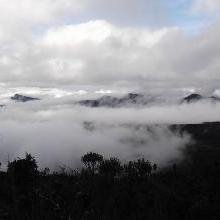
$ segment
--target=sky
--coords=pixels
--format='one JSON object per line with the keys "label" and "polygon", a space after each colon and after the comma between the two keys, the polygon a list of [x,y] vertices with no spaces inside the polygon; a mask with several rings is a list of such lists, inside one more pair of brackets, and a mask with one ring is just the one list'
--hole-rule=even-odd
{"label": "sky", "polygon": [[207,87],[211,89],[217,89],[220,78],[219,71],[220,46],[219,42],[220,36],[220,0],[111,0],[4,0],[0,0],[0,79],[1,85],[49,87],[82,86],[112,87],[139,88],[159,87],[163,88],[174,87]]}
{"label": "sky", "polygon": [[[76,167],[82,155],[90,150],[109,156],[116,156],[124,160],[135,159],[143,157],[157,163],[162,166],[174,160],[183,158],[182,150],[193,141],[189,135],[171,131],[166,124],[191,123],[200,123],[210,121],[220,121],[219,115],[220,105],[206,102],[179,105],[179,100],[190,93],[197,92],[202,93],[206,96],[216,95],[220,98],[220,43],[220,0],[36,0],[0,0],[0,104],[6,104],[0,110],[0,161],[7,165],[8,158],[12,159],[22,155],[26,152],[32,153],[37,159],[42,167],[64,164]],[[78,100],[86,99],[113,93],[122,96],[128,92],[143,92],[148,95],[155,94],[151,97],[165,97],[169,100],[178,100],[175,105],[170,103],[132,108],[106,109],[108,108],[92,109],[73,104]],[[40,101],[25,103],[14,102],[9,98],[17,93],[40,98]],[[93,130],[87,128],[85,122],[94,124]],[[134,127],[142,122],[143,126]]]}

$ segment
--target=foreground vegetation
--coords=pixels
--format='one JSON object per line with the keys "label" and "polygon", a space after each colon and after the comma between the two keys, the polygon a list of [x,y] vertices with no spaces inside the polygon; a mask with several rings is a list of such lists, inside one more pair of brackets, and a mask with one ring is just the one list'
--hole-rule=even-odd
{"label": "foreground vegetation", "polygon": [[192,152],[184,161],[180,164],[175,164],[165,169],[159,169],[157,165],[143,159],[122,164],[117,158],[104,159],[101,155],[94,153],[88,153],[82,157],[82,161],[84,168],[79,171],[74,170],[66,172],[64,168],[60,173],[50,173],[50,169],[46,168],[42,171],[38,170],[37,163],[31,155],[27,154],[25,158],[16,160],[9,162],[7,172],[0,172],[0,219],[24,220],[41,219],[62,219],[71,220],[92,219],[97,220],[126,219],[194,219],[220,219],[220,212],[219,208],[220,200],[220,165],[217,159],[205,161],[206,163],[201,162],[201,157],[197,158],[198,153]]}

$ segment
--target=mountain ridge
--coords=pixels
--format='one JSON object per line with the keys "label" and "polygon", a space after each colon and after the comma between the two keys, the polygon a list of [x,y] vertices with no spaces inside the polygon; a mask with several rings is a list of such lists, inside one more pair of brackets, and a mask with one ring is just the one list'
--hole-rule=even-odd
{"label": "mountain ridge", "polygon": [[25,96],[17,93],[15,94],[13,95],[15,96],[10,97],[10,99],[15,101],[18,102],[23,102],[34,101],[41,100],[39,98],[35,98],[27,96]]}

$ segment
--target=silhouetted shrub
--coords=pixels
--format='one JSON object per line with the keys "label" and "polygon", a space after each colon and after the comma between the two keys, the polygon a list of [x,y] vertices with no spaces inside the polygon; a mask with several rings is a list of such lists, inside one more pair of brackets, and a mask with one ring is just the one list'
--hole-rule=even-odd
{"label": "silhouetted shrub", "polygon": [[38,172],[37,168],[38,168],[35,158],[31,156],[31,155],[27,153],[24,159],[19,159],[12,161],[14,162],[9,162],[7,171],[12,180],[15,185],[21,185],[34,183],[33,182]]}
{"label": "silhouetted shrub", "polygon": [[90,152],[88,153],[83,156],[82,156],[81,160],[86,167],[93,172],[95,171],[95,168],[96,170],[98,166],[103,160],[103,156],[97,153]]}
{"label": "silhouetted shrub", "polygon": [[[181,163],[158,169],[156,164],[152,164],[147,160],[141,159],[123,164],[116,158],[103,159],[102,155],[90,152],[82,156],[82,161],[85,166],[84,169],[71,172],[49,172],[48,167],[42,172],[38,172],[36,160],[28,153],[24,159],[19,158],[9,163],[7,172],[0,172],[0,219],[25,220],[33,219],[36,220],[49,219],[66,220],[100,219],[107,220],[140,220],[144,219],[155,220],[165,219],[166,220],[178,219],[182,220],[207,219],[215,220],[220,219],[219,205],[220,203],[220,171],[217,158],[211,161],[208,157],[204,163],[205,157],[196,157],[195,154],[192,158],[196,158],[196,162],[187,163],[183,160]],[[198,165],[200,161],[203,165]],[[199,153],[195,151],[192,153]]]}
{"label": "silhouetted shrub", "polygon": [[99,166],[99,172],[102,174],[110,174],[114,176],[118,174],[120,174],[123,169],[123,168],[120,161],[116,158],[109,158],[111,159],[107,159],[102,161],[101,162]]}
{"label": "silhouetted shrub", "polygon": [[146,159],[140,159],[136,161],[131,161],[127,164],[125,164],[124,168],[126,173],[131,176],[136,177],[134,178],[141,177],[145,177],[150,175],[152,171],[153,168],[150,162],[145,160]]}

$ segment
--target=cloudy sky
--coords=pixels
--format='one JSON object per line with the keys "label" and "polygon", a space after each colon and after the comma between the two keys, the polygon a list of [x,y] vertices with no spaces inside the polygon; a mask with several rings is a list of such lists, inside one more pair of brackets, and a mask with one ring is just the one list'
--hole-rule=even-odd
{"label": "cloudy sky", "polygon": [[[175,158],[181,158],[180,150],[192,141],[189,136],[171,132],[165,124],[186,123],[200,123],[206,121],[220,121],[219,112],[220,104],[206,103],[144,107],[145,108],[93,109],[74,105],[74,100],[94,95],[91,91],[95,91],[95,95],[102,95],[106,93],[146,90],[153,90],[161,94],[164,89],[170,88],[175,92],[175,96],[200,91],[208,91],[213,95],[220,96],[220,43],[220,0],[0,0],[0,104],[7,104],[0,109],[0,160],[6,163],[9,155],[12,159],[26,152],[32,152],[44,166],[59,161],[63,163],[76,163],[82,154],[88,151],[94,151],[113,156],[118,156],[123,159],[135,159],[141,156],[156,162],[163,164]],[[15,93],[19,93],[41,98],[39,102],[23,103],[17,103],[9,100]],[[150,129],[127,127],[122,125],[144,123],[150,125]],[[91,122],[95,124],[95,130],[91,131],[84,126],[86,122]]]}
{"label": "cloudy sky", "polygon": [[220,78],[219,72],[220,68],[220,46],[219,42],[220,36],[220,0],[111,0],[0,0],[0,79],[1,85],[37,86],[41,87],[76,86],[124,86],[130,88],[154,86],[163,87],[178,86],[182,87],[193,86],[199,87],[208,86],[214,88],[218,85]]}

